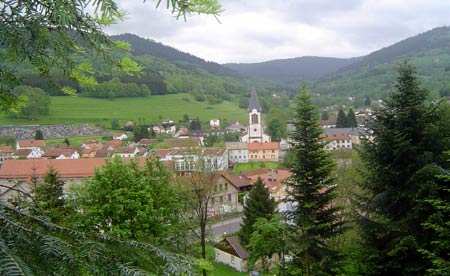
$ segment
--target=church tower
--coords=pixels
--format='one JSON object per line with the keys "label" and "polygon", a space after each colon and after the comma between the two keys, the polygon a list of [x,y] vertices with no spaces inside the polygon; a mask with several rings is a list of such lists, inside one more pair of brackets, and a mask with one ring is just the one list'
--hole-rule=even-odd
{"label": "church tower", "polygon": [[249,117],[249,121],[248,125],[247,132],[241,139],[242,142],[252,143],[253,142],[270,142],[270,137],[264,133],[263,123],[261,117],[262,108],[259,102],[254,86],[251,91],[251,95],[250,97],[248,109]]}

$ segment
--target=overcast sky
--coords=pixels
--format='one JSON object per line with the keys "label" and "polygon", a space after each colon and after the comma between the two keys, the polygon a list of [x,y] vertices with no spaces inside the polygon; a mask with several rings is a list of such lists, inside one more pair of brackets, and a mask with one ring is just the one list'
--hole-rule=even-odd
{"label": "overcast sky", "polygon": [[277,0],[220,0],[224,10],[219,17],[220,23],[212,16],[196,15],[189,17],[186,22],[181,19],[177,20],[170,12],[161,7],[155,10],[155,2],[151,0],[118,0],[119,7],[127,11],[128,15],[126,20],[105,30],[110,34],[131,33],[163,43],[207,60],[223,63],[234,62],[259,62],[268,60],[306,56],[351,57],[364,55],[435,27],[450,25],[450,0]]}

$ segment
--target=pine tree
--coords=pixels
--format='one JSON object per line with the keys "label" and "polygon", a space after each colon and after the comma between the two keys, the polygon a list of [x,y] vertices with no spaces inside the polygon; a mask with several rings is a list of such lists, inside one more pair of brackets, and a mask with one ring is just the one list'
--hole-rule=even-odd
{"label": "pine tree", "polygon": [[329,240],[339,234],[341,222],[339,222],[337,212],[339,208],[332,206],[332,201],[335,196],[334,191],[334,180],[331,176],[334,164],[330,156],[324,149],[324,145],[319,137],[323,131],[317,124],[317,117],[315,109],[311,102],[311,95],[302,92],[297,99],[297,106],[294,120],[295,130],[291,136],[293,140],[291,151],[294,161],[291,168],[292,176],[287,180],[289,199],[294,208],[287,213],[287,217],[294,225],[295,258],[294,263],[302,270],[304,275],[315,275],[331,270],[330,261],[335,252],[329,244]]}
{"label": "pine tree", "polygon": [[371,100],[369,96],[366,96],[365,98],[364,105],[367,106],[371,106]]}
{"label": "pine tree", "polygon": [[358,125],[355,114],[353,110],[354,109],[350,109],[346,117],[346,126],[344,127],[354,128],[352,127],[357,127]]}
{"label": "pine tree", "polygon": [[52,222],[61,222],[65,215],[67,210],[65,204],[63,189],[65,183],[60,177],[58,172],[51,166],[48,171],[44,177],[43,183],[37,186],[34,191],[36,204],[38,204],[44,215],[50,218]]}
{"label": "pine tree", "polygon": [[341,109],[339,109],[336,121],[336,128],[345,128],[347,124],[347,120],[346,116],[344,112],[341,107]]}
{"label": "pine tree", "polygon": [[244,210],[243,223],[241,229],[238,234],[240,241],[244,246],[248,244],[250,237],[254,230],[253,225],[258,218],[264,218],[270,220],[275,211],[276,203],[275,205],[274,199],[270,198],[270,193],[264,186],[262,179],[258,178],[251,190],[248,198],[245,203]]}
{"label": "pine tree", "polygon": [[431,106],[425,103],[428,92],[421,88],[416,79],[414,66],[406,62],[399,66],[397,79],[394,92],[380,110],[376,111],[370,130],[375,138],[363,142],[360,154],[366,169],[361,187],[365,190],[365,196],[360,199],[361,204],[360,209],[361,217],[359,221],[364,242],[362,249],[361,274],[376,275],[425,275],[431,263],[420,251],[431,246],[431,238],[434,234],[432,229],[426,229],[423,224],[434,211],[424,200],[435,197],[437,186],[435,179],[437,172],[435,167],[447,161],[442,152],[449,148],[450,129],[448,125],[448,107]]}
{"label": "pine tree", "polygon": [[42,131],[39,129],[37,130],[36,131],[34,137],[35,140],[43,140],[44,138]]}

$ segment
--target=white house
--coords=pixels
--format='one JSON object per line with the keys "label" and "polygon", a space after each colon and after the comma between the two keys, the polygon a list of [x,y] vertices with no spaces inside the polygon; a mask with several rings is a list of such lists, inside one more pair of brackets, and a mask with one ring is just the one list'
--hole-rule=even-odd
{"label": "white house", "polygon": [[228,150],[228,158],[230,163],[248,163],[248,148],[246,143],[242,142],[227,142],[226,141],[225,146]]}
{"label": "white house", "polygon": [[17,140],[16,145],[16,149],[18,150],[23,149],[27,149],[42,148],[46,146],[46,144],[44,140]]}
{"label": "white house", "polygon": [[232,267],[240,272],[245,272],[248,268],[247,264],[247,260],[249,256],[248,252],[243,248],[239,241],[237,236],[231,236],[225,238],[214,246],[215,256],[215,260],[216,262],[225,264]]}
{"label": "white house", "polygon": [[210,120],[210,127],[213,129],[219,129],[220,127],[220,120],[216,118],[214,118]]}
{"label": "white house", "polygon": [[113,156],[119,156],[123,158],[132,158],[136,156],[139,152],[139,149],[136,147],[119,147],[121,148],[117,148],[114,153]]}
{"label": "white house", "polygon": [[205,170],[222,171],[228,169],[228,153],[227,149],[217,148],[200,148],[198,149],[183,149],[175,150],[171,152],[166,155],[166,159],[172,161],[174,164],[175,171],[181,174],[199,170]]}
{"label": "white house", "polygon": [[50,159],[78,159],[81,157],[78,151],[74,149],[51,149],[44,152],[41,157],[43,158]]}
{"label": "white house", "polygon": [[123,141],[124,140],[128,138],[128,136],[124,133],[113,133],[112,136],[113,140]]}
{"label": "white house", "polygon": [[24,159],[37,158],[41,158],[43,151],[41,148],[35,148],[31,149],[20,149],[15,152],[12,157],[14,159],[21,159],[26,158]]}

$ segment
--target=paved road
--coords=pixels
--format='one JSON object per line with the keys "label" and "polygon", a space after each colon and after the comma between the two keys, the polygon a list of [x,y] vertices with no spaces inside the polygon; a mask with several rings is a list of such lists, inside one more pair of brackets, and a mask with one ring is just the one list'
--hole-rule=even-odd
{"label": "paved road", "polygon": [[234,218],[229,219],[219,222],[218,222],[210,226],[211,231],[214,239],[219,240],[225,232],[226,234],[238,232],[240,228],[240,224],[242,223],[242,218],[240,217],[236,217]]}

